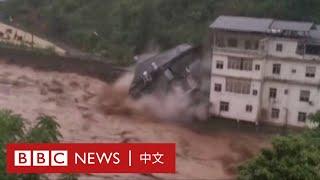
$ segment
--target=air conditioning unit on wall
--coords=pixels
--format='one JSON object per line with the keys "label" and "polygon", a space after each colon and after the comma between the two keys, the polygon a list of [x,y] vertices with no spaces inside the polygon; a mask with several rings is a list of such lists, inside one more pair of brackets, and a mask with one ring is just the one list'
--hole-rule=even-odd
{"label": "air conditioning unit on wall", "polygon": [[314,105],[313,101],[310,101],[308,102],[310,106],[313,106]]}

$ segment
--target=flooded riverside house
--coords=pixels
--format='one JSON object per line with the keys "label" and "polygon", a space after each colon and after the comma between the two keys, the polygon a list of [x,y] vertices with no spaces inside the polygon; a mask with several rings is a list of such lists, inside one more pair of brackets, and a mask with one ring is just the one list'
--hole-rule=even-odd
{"label": "flooded riverside house", "polygon": [[312,126],[308,120],[308,115],[314,113],[320,109],[320,30],[319,26],[311,22],[305,22],[287,21],[264,18],[241,17],[229,16],[220,16],[210,25],[212,35],[211,56],[212,68],[211,66],[210,110],[211,114],[215,116],[255,123],[265,123],[283,126],[292,126],[299,127]]}

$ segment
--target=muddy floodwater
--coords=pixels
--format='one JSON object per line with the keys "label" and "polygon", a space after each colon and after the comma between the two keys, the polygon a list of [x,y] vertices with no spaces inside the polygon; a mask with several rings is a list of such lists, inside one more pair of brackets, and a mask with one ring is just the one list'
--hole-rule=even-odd
{"label": "muddy floodwater", "polygon": [[10,109],[28,119],[27,124],[31,125],[35,123],[34,119],[41,113],[55,116],[60,125],[63,137],[62,142],[102,142],[106,143],[135,142],[161,142],[176,143],[177,151],[176,174],[154,174],[150,175],[140,174],[102,174],[82,175],[79,179],[231,179],[235,178],[237,166],[248,158],[255,154],[263,147],[269,146],[268,137],[232,130],[221,130],[214,132],[207,131],[203,132],[198,127],[197,131],[190,121],[183,124],[183,120],[174,122],[155,119],[149,114],[131,107],[130,103],[120,98],[126,97],[113,93],[112,86],[100,80],[71,73],[46,72],[34,70],[30,68],[5,64],[1,63],[0,68],[0,108],[5,109]]}

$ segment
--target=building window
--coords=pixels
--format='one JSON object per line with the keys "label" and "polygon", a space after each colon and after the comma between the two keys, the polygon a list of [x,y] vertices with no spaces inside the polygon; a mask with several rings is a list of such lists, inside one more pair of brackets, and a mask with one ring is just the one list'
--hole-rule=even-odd
{"label": "building window", "polygon": [[307,113],[303,112],[299,112],[298,115],[298,122],[302,122],[305,123],[307,119]]}
{"label": "building window", "polygon": [[251,71],[252,69],[252,63],[253,63],[252,59],[241,59],[241,70]]}
{"label": "building window", "polygon": [[259,40],[255,41],[254,45],[254,49],[257,50],[259,49],[259,41],[257,41]]}
{"label": "building window", "polygon": [[257,90],[253,90],[253,93],[251,93],[255,96],[259,95],[258,94],[258,91]]}
{"label": "building window", "polygon": [[226,102],[221,101],[220,104],[220,111],[223,111],[228,112],[229,110],[229,104],[230,103]]}
{"label": "building window", "polygon": [[292,72],[293,74],[296,73],[296,69],[292,69]]}
{"label": "building window", "polygon": [[223,69],[223,61],[217,61],[216,64],[216,69]]}
{"label": "building window", "polygon": [[281,70],[281,64],[273,64],[273,74],[280,74]]}
{"label": "building window", "polygon": [[255,70],[259,71],[260,69],[260,65],[258,64],[255,65]]}
{"label": "building window", "polygon": [[306,77],[314,78],[315,76],[316,71],[316,67],[311,66],[307,66],[309,67],[306,67]]}
{"label": "building window", "polygon": [[222,88],[222,85],[220,84],[214,84],[214,90],[217,92],[221,92]]}
{"label": "building window", "polygon": [[251,85],[251,81],[245,80],[236,79],[232,78],[227,78],[226,81],[226,91],[229,92],[241,94],[250,94]]}
{"label": "building window", "polygon": [[217,37],[216,39],[216,43],[217,47],[225,47],[225,42],[223,37]]}
{"label": "building window", "polygon": [[236,48],[238,45],[238,40],[234,38],[230,38],[227,40],[228,46],[229,47],[231,47]]}
{"label": "building window", "polygon": [[284,93],[286,96],[289,92],[289,90],[287,89],[286,90],[285,88]]}
{"label": "building window", "polygon": [[248,49],[246,50],[251,49],[252,49],[251,41],[250,40],[246,40],[245,43],[245,49]]}
{"label": "building window", "polygon": [[274,119],[278,119],[279,118],[280,110],[275,108],[272,108],[271,114],[271,118]]}
{"label": "building window", "polygon": [[300,93],[300,101],[305,102],[309,102],[310,96],[310,91],[305,90],[301,90]]}
{"label": "building window", "polygon": [[233,69],[240,70],[241,68],[241,58],[233,57],[228,57],[228,69]]}
{"label": "building window", "polygon": [[232,57],[228,57],[228,69],[243,70],[248,71],[252,71],[253,61],[253,60],[248,58]]}
{"label": "building window", "polygon": [[252,105],[246,105],[246,112],[252,112],[253,108]]}
{"label": "building window", "polygon": [[276,45],[276,51],[278,52],[282,52],[283,50],[283,45],[279,43],[277,44]]}
{"label": "building window", "polygon": [[276,98],[277,96],[277,89],[275,88],[270,88],[269,95],[270,98]]}

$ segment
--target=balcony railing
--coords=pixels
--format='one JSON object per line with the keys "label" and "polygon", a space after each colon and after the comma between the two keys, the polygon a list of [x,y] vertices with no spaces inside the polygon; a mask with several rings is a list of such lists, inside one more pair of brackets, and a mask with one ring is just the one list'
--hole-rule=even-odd
{"label": "balcony railing", "polygon": [[319,87],[320,89],[320,80],[319,82],[313,81],[307,81],[295,79],[288,78],[288,77],[272,76],[265,76],[263,79],[266,81],[272,81],[284,83],[290,84],[294,84],[306,86],[310,86]]}
{"label": "balcony railing", "polygon": [[214,53],[215,52],[230,53],[241,54],[252,56],[264,56],[268,54],[264,51],[266,50],[259,49],[255,50],[245,49],[238,48],[224,47],[219,47],[215,46],[213,49]]}

